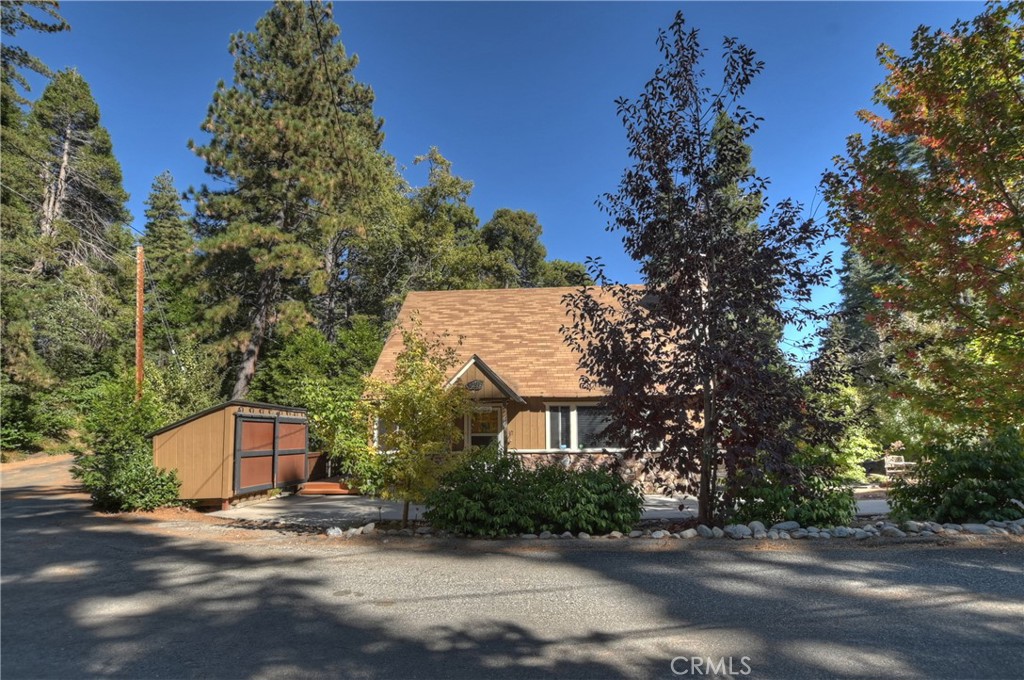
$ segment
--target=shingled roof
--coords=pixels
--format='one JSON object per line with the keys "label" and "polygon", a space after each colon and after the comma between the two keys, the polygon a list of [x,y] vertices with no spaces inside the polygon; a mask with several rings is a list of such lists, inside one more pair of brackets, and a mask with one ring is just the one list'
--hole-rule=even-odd
{"label": "shingled roof", "polygon": [[[372,377],[386,381],[394,370],[396,359],[403,346],[400,328],[416,315],[423,331],[429,338],[449,334],[449,342],[456,350],[462,364],[475,354],[517,393],[525,398],[536,397],[556,398],[595,397],[601,393],[580,389],[576,355],[564,342],[559,328],[569,321],[562,297],[577,289],[570,287],[555,288],[501,289],[453,291],[409,292],[399,314],[395,330],[388,339],[372,373]],[[460,336],[463,344],[455,346]]]}

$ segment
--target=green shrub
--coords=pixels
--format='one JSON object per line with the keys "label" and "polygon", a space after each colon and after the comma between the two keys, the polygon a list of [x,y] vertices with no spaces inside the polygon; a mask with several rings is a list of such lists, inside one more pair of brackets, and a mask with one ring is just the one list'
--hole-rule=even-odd
{"label": "green shrub", "polygon": [[793,520],[804,526],[845,526],[852,521],[856,513],[856,504],[852,491],[839,480],[814,467],[806,467],[801,480],[787,481],[778,473],[761,474],[755,479],[749,474],[740,480],[734,502],[733,520],[746,523],[757,519],[767,525]]}
{"label": "green shrub", "polygon": [[125,453],[100,455],[88,454],[77,456],[72,473],[89,491],[95,507],[101,510],[114,512],[143,510],[147,511],[177,503],[180,483],[174,471],[168,472],[155,467],[149,448]]}
{"label": "green shrub", "polygon": [[915,479],[911,481],[900,479],[894,481],[889,494],[894,514],[899,517],[913,519],[928,519],[938,522],[953,522],[999,520],[1011,520],[1024,517],[1024,511],[1011,500],[1024,501],[1024,438],[1019,430],[1010,427],[994,437],[978,441],[957,436],[946,443],[931,445],[926,452],[927,459],[919,461],[914,471]]}
{"label": "green shrub", "polygon": [[599,469],[569,470],[556,464],[527,470],[518,455],[489,447],[473,454],[466,463],[443,477],[438,488],[428,495],[425,517],[434,527],[456,533],[483,536],[499,536],[546,531],[601,534],[616,530],[628,531],[639,521],[643,510],[643,496],[638,490],[613,472]]}
{"label": "green shrub", "polygon": [[135,389],[132,380],[128,377],[107,382],[95,390],[86,417],[86,438],[93,452],[77,454],[71,472],[89,492],[97,509],[109,511],[149,510],[176,502],[180,485],[175,473],[157,469],[153,463],[151,442],[144,436],[164,423],[164,410],[157,396],[148,391],[138,403],[134,401]]}

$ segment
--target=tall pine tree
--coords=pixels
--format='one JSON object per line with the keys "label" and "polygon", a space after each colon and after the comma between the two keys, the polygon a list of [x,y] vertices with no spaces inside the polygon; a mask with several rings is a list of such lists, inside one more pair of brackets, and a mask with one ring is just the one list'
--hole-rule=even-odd
{"label": "tall pine tree", "polygon": [[233,398],[244,397],[254,375],[260,354],[271,334],[288,334],[317,320],[329,334],[349,314],[351,292],[349,264],[366,234],[366,225],[387,203],[387,189],[396,185],[391,162],[380,152],[381,122],[372,113],[373,91],[353,78],[358,59],[347,55],[329,4],[278,2],[258,21],[255,32],[233,36],[229,47],[236,60],[233,85],[219,84],[202,129],[211,135],[206,145],[189,144],[206,163],[207,174],[228,186],[224,189],[203,188],[196,192],[200,261],[211,337],[234,352],[238,367],[229,392]]}

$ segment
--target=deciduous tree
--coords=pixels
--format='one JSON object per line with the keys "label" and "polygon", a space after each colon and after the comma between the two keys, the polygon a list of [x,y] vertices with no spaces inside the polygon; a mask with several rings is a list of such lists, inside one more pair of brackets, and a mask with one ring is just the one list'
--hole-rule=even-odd
{"label": "deciduous tree", "polygon": [[828,280],[829,262],[812,256],[829,234],[824,226],[801,216],[800,206],[786,199],[769,212],[763,195],[767,183],[754,173],[746,140],[756,129],[758,119],[737,102],[763,66],[751,50],[732,39],[725,39],[722,87],[712,89],[704,82],[698,33],[678,13],[669,29],[659,34],[658,45],[665,59],[638,99],[620,99],[617,106],[627,135],[632,166],[624,172],[618,189],[599,202],[611,218],[609,229],[622,231],[626,253],[638,263],[644,288],[611,283],[597,261],[594,277],[603,290],[584,287],[567,298],[571,321],[565,329],[566,341],[579,353],[583,387],[609,390],[614,432],[635,455],[699,481],[700,516],[705,522],[717,514],[721,492],[716,473],[722,463],[731,472],[754,465],[782,464],[797,445],[794,437],[804,401],[802,389],[778,347],[780,328],[812,317],[811,288]]}
{"label": "deciduous tree", "polygon": [[883,45],[878,55],[888,74],[873,98],[886,112],[861,111],[860,116],[872,129],[868,139],[856,134],[848,139],[846,157],[836,159],[837,169],[827,177],[834,217],[846,227],[849,245],[870,268],[891,274],[870,284],[878,303],[870,318],[885,340],[893,345],[893,355],[908,379],[897,390],[923,407],[952,421],[985,428],[1020,422],[1024,402],[1024,235],[1024,3],[991,4],[974,20],[957,22],[949,31],[918,28],[906,57]]}

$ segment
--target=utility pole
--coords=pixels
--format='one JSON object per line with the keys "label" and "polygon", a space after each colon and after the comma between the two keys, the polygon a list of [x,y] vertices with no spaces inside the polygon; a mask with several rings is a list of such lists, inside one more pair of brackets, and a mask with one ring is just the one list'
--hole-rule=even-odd
{"label": "utility pole", "polygon": [[142,397],[144,370],[144,336],[143,332],[144,292],[144,251],[142,246],[137,246],[136,253],[136,312],[135,335],[135,348],[136,390],[135,401],[140,401]]}

